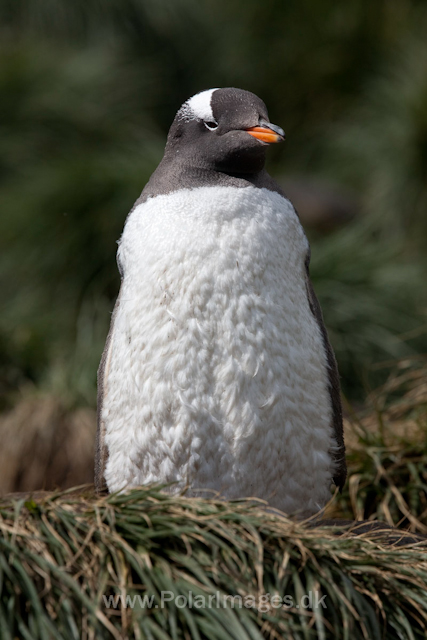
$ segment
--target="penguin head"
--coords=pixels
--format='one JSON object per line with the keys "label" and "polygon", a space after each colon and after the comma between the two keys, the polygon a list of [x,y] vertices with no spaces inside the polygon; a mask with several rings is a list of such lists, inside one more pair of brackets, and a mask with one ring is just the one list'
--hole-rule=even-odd
{"label": "penguin head", "polygon": [[268,113],[264,102],[251,92],[234,88],[220,88],[204,91],[187,100],[178,111],[169,132],[164,156],[202,170],[220,171],[231,174],[254,174],[262,170],[265,162],[265,154],[267,147],[271,144],[283,141],[285,137],[284,131],[279,127],[269,122]]}

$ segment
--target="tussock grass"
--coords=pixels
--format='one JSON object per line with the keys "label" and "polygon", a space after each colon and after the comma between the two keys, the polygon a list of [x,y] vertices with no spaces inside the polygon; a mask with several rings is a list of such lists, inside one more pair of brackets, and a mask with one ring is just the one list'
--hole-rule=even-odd
{"label": "tussock grass", "polygon": [[71,408],[61,399],[50,394],[35,393],[31,391],[23,394],[12,409],[0,414],[0,495],[13,492],[60,488],[64,489],[92,482],[95,438],[96,434],[96,412],[87,407]]}
{"label": "tussock grass", "polygon": [[[35,640],[39,638],[233,638],[253,640],[260,638],[424,638],[427,631],[427,547],[421,543],[400,547],[389,543],[386,531],[356,536],[325,527],[311,528],[262,509],[262,505],[169,497],[153,487],[96,499],[92,494],[50,493],[40,499],[1,502],[0,575],[1,592],[0,625],[5,640],[17,637]],[[106,607],[102,596],[153,595],[157,608]],[[193,595],[220,598],[220,606],[196,608],[181,607],[183,599],[161,605],[161,591],[172,597]],[[253,606],[222,606],[222,595],[238,596]],[[297,608],[297,603],[308,603],[309,592],[327,607]],[[276,607],[278,597],[291,596],[292,607]]]}
{"label": "tussock grass", "polygon": [[333,505],[332,512],[342,517],[361,519],[376,519],[425,534],[427,530],[427,370],[425,358],[400,361],[392,370],[386,383],[368,398],[366,410],[359,415],[353,414],[346,426],[347,457],[349,476],[344,492]]}

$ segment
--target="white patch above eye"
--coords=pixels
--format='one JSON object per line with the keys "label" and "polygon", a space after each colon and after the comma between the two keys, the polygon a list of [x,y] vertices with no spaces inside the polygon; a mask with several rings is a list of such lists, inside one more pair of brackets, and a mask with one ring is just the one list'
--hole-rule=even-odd
{"label": "white patch above eye", "polygon": [[179,111],[180,117],[186,121],[195,120],[200,120],[212,122],[215,121],[211,105],[212,93],[218,89],[214,88],[202,92],[195,95],[185,102]]}

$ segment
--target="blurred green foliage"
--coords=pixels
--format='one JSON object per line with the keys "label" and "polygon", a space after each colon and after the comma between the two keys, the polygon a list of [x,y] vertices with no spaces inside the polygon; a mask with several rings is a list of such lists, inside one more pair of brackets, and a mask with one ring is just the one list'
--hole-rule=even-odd
{"label": "blurred green foliage", "polygon": [[129,210],[161,157],[168,128],[179,105],[197,91],[214,86],[237,86],[256,92],[268,105],[271,118],[287,131],[286,147],[272,150],[269,168],[274,175],[292,174],[322,178],[352,188],[362,203],[362,216],[328,237],[312,237],[312,275],[337,354],[345,391],[354,397],[373,379],[366,374],[374,362],[426,351],[427,143],[427,11],[426,2],[350,0],[346,3],[301,1],[175,0],[43,1],[3,0],[0,6],[0,391],[7,394],[27,380],[48,386],[74,401],[95,402],[95,375],[118,285],[114,248]]}

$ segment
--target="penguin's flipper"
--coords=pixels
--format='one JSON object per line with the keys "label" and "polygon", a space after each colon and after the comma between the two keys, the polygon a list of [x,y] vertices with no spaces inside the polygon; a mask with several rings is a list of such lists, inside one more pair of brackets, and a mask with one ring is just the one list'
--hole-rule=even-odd
{"label": "penguin's flipper", "polygon": [[113,343],[114,329],[114,323],[120,301],[120,290],[113,312],[110,327],[100,364],[98,369],[97,380],[97,429],[95,451],[95,489],[98,494],[108,489],[107,488],[105,477],[105,470],[108,458],[108,450],[105,441],[105,423],[102,417],[102,411],[104,398],[108,392],[108,378],[110,369]]}
{"label": "penguin's flipper", "polygon": [[344,441],[342,409],[338,368],[334,353],[326,330],[320,305],[312,285],[309,273],[310,251],[305,260],[307,293],[310,308],[318,324],[322,337],[327,358],[328,372],[328,384],[332,409],[332,428],[337,447],[332,453],[336,466],[333,479],[334,483],[341,491],[345,483],[347,475],[347,468],[345,456],[345,446]]}

